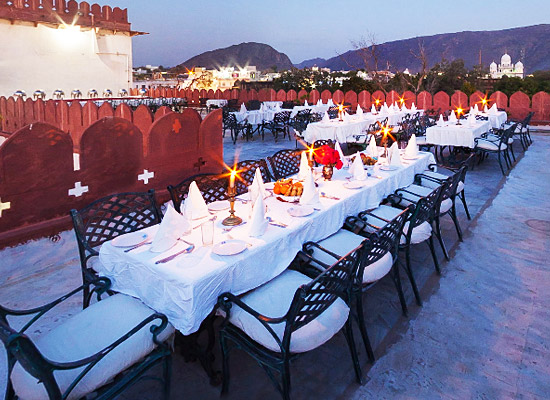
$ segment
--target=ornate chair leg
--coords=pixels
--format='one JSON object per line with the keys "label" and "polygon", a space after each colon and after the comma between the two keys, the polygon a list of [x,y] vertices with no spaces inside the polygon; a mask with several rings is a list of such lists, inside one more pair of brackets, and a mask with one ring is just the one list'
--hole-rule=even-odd
{"label": "ornate chair leg", "polygon": [[[360,366],[357,352],[353,335],[353,331],[351,323],[351,318],[348,318],[344,328],[344,332],[348,345],[351,355],[357,382],[362,385],[362,374]],[[370,361],[374,363],[374,355],[372,355],[373,359]],[[369,354],[369,359],[371,357]]]}
{"label": "ornate chair leg", "polygon": [[404,316],[408,316],[408,309],[403,290],[401,282],[398,264],[398,260],[392,267],[392,279],[396,287],[398,294],[402,310]]}
{"label": "ornate chair leg", "polygon": [[450,214],[455,226],[456,231],[460,241],[462,242],[463,240],[463,234],[457,217],[456,212],[456,207],[454,202],[453,200],[453,205],[451,209],[451,213]]}
{"label": "ornate chair leg", "polygon": [[283,400],[290,400],[290,364],[287,358],[283,363],[281,375],[282,381]]}
{"label": "ornate chair leg", "polygon": [[412,270],[411,266],[410,253],[410,245],[409,243],[405,249],[406,257],[406,263],[405,270],[409,278],[416,300],[417,304],[422,307],[422,301],[418,290]]}
{"label": "ornate chair leg", "polygon": [[221,394],[227,394],[229,385],[230,374],[229,373],[229,350],[226,335],[221,330],[220,335],[220,343],[222,355],[222,385]]}
{"label": "ornate chair leg", "polygon": [[360,331],[362,337],[366,352],[368,356],[370,362],[373,363],[375,359],[371,344],[368,335],[364,318],[364,313],[362,301],[362,294],[359,292],[356,297],[356,308],[358,323]]}
{"label": "ornate chair leg", "polygon": [[443,240],[442,235],[440,224],[440,218],[438,215],[435,219],[436,229],[435,233],[439,242],[445,257],[448,261],[450,258]]}
{"label": "ornate chair leg", "polygon": [[433,236],[434,235],[430,236],[428,243],[432,256],[434,263],[435,268],[438,274],[440,274],[441,273],[439,264],[435,250],[435,248],[433,240]]}
{"label": "ornate chair leg", "polygon": [[459,198],[460,198],[465,210],[467,217],[468,220],[471,220],[471,216],[469,212],[469,211],[465,197],[464,188],[459,194]]}
{"label": "ornate chair leg", "polygon": [[170,389],[172,369],[172,358],[171,354],[167,356],[166,355],[163,365],[163,399],[168,400],[170,396]]}

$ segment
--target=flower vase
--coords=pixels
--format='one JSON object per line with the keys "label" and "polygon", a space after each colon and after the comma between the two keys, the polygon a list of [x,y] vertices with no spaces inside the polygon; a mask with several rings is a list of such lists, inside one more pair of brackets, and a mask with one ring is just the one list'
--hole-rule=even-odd
{"label": "flower vase", "polygon": [[330,181],[333,175],[333,170],[334,166],[330,164],[326,165],[324,165],[322,171],[323,178],[327,181]]}

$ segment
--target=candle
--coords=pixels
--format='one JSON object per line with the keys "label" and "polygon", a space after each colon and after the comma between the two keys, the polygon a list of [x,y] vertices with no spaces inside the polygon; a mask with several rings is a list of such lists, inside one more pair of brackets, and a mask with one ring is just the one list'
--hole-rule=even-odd
{"label": "candle", "polygon": [[309,146],[308,153],[309,161],[312,161],[313,159],[313,152],[314,154],[313,144],[310,148]]}
{"label": "candle", "polygon": [[237,173],[235,169],[233,169],[232,171],[231,169],[230,180],[230,187],[232,190],[235,186],[235,181],[236,173]]}

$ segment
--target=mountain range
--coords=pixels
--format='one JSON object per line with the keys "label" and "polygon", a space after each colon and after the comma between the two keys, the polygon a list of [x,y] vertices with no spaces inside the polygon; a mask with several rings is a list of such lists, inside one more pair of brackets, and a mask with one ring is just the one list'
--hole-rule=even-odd
{"label": "mountain range", "polygon": [[[419,53],[419,44],[424,47],[429,69],[443,58],[447,60],[463,59],[468,69],[478,64],[481,56],[482,64],[487,68],[492,61],[499,63],[502,55],[508,53],[514,63],[521,60],[527,73],[539,70],[550,69],[550,23],[531,26],[491,31],[469,31],[441,34],[387,42],[377,45],[378,69],[384,69],[389,65],[391,71],[401,71],[408,67],[410,72],[419,72],[422,63],[412,53]],[[203,53],[188,60],[178,66],[190,68],[197,66],[216,68],[223,66],[237,66],[254,65],[260,70],[268,70],[274,67],[278,70],[290,69],[293,65],[287,55],[266,44],[249,42]],[[347,70],[365,68],[364,50],[354,49],[329,59],[317,58],[304,61],[293,66],[300,68],[315,66],[329,68],[333,70]]]}

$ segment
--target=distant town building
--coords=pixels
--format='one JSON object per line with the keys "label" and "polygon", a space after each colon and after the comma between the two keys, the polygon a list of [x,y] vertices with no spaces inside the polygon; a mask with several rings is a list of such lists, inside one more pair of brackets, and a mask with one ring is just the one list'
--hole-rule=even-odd
{"label": "distant town building", "polygon": [[182,89],[188,89],[227,90],[236,87],[236,82],[270,82],[281,75],[273,72],[267,73],[262,73],[258,71],[256,66],[247,66],[242,68],[228,67],[222,67],[218,69],[208,70],[202,67],[196,67],[181,76],[179,87]]}
{"label": "distant town building", "polygon": [[127,16],[127,10],[106,6],[102,7],[96,4],[69,2],[66,8],[59,12],[55,10],[62,3],[52,0],[0,2],[0,52],[3,56],[0,65],[0,96],[11,96],[17,92],[31,98],[43,92],[46,98],[68,98],[79,93],[85,96],[89,93],[111,93],[116,96],[120,93],[126,93],[132,85],[132,37],[143,33],[132,31]]}
{"label": "distant town building", "polygon": [[501,58],[501,62],[497,65],[494,61],[490,64],[490,78],[495,79],[499,79],[506,75],[506,76],[511,77],[515,77],[524,78],[524,64],[520,61],[512,65],[512,59],[508,54],[504,54]]}

